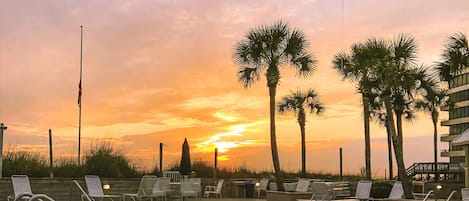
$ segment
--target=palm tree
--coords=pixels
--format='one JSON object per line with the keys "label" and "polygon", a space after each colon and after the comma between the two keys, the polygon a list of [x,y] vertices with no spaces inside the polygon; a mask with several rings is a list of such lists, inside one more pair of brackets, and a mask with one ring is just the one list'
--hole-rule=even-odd
{"label": "palm tree", "polygon": [[379,92],[379,98],[384,104],[386,117],[385,117],[387,129],[391,137],[397,164],[399,180],[402,181],[406,198],[411,198],[411,184],[407,174],[403,158],[402,145],[402,129],[400,136],[396,124],[395,117],[400,118],[395,112],[399,110],[396,103],[396,97],[403,97],[408,100],[412,100],[421,85],[419,81],[423,80],[424,75],[422,69],[412,67],[415,56],[415,40],[409,36],[401,35],[396,40],[391,43],[384,40],[374,39],[367,40],[366,46],[375,51],[373,58],[375,59],[373,68],[380,86],[374,90]]}
{"label": "palm tree", "polygon": [[467,36],[463,33],[457,33],[450,36],[449,37],[445,48],[442,55],[444,61],[437,63],[437,70],[440,76],[443,81],[447,81],[449,83],[453,76],[461,72],[466,68],[469,67],[469,49]]}
{"label": "palm tree", "polygon": [[309,109],[309,111],[312,115],[314,113],[319,114],[323,112],[324,108],[323,103],[320,102],[317,93],[312,89],[310,89],[305,92],[299,90],[290,94],[292,95],[284,96],[282,100],[278,105],[278,109],[280,113],[284,113],[290,111],[296,113],[298,123],[300,127],[301,135],[302,157],[302,176],[305,177],[306,175],[306,155],[305,136],[305,132],[306,114],[305,110]]}
{"label": "palm tree", "polygon": [[437,146],[438,140],[437,142],[438,134],[437,127],[439,112],[440,107],[448,105],[448,100],[446,95],[446,91],[441,89],[436,86],[436,79],[430,78],[427,83],[424,87],[425,91],[426,92],[422,93],[421,99],[419,99],[415,102],[415,106],[417,109],[426,111],[430,113],[433,125],[434,131],[433,139],[434,141],[434,160],[435,180],[438,181],[439,175],[437,166],[438,160]]}
{"label": "palm tree", "polygon": [[[416,86],[414,83],[417,78],[413,78],[405,82],[401,82],[401,84],[393,87],[391,92],[392,94],[391,96],[392,100],[394,113],[396,117],[397,134],[399,137],[400,144],[403,145],[403,133],[402,118],[405,114],[407,120],[411,120],[415,117],[410,105],[413,101],[412,93]],[[408,69],[414,66],[417,53],[417,45],[415,40],[413,37],[400,34],[396,39],[392,41],[390,45],[392,56],[392,60],[397,71],[397,77],[405,76],[403,69]],[[404,150],[399,150],[402,152]]]}
{"label": "palm tree", "polygon": [[260,79],[261,72],[265,69],[265,74],[269,91],[270,127],[270,139],[273,164],[277,180],[277,185],[280,191],[284,190],[283,186],[276,139],[275,124],[275,113],[276,107],[275,102],[276,90],[281,77],[279,68],[288,65],[295,68],[300,76],[308,76],[314,71],[317,62],[313,57],[311,53],[307,52],[307,41],[302,31],[298,29],[292,29],[286,24],[281,21],[269,26],[263,26],[254,29],[248,32],[243,39],[236,44],[234,56],[236,61],[240,67],[238,74],[238,80],[247,88]]}
{"label": "palm tree", "polygon": [[371,76],[370,78],[371,71],[370,66],[370,62],[368,54],[371,53],[360,43],[352,45],[351,52],[350,54],[344,53],[340,53],[335,56],[333,63],[333,67],[341,74],[344,79],[348,79],[352,81],[358,81],[358,91],[362,96],[362,101],[364,117],[364,127],[365,149],[365,170],[367,179],[371,179],[371,156],[370,133],[370,100],[373,100],[371,91],[373,83]]}

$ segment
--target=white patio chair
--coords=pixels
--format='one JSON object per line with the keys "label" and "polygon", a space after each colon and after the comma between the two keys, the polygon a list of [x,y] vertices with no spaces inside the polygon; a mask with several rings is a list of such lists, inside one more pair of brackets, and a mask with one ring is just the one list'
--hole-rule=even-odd
{"label": "white patio chair", "polygon": [[401,181],[396,181],[393,185],[393,186],[389,195],[388,198],[382,198],[378,199],[374,198],[371,200],[399,200],[403,199],[404,193],[403,186]]}
{"label": "white patio chair", "polygon": [[372,199],[370,197],[372,182],[367,180],[362,180],[358,182],[355,195],[354,197],[348,197],[351,199],[368,200]]}
{"label": "white patio chair", "polygon": [[462,188],[461,191],[461,195],[462,201],[469,201],[469,188]]}
{"label": "white patio chair", "polygon": [[134,201],[149,200],[150,200],[155,197],[158,197],[152,195],[152,192],[157,180],[157,177],[152,175],[144,175],[141,180],[138,189],[137,193],[133,194],[129,193],[124,193],[123,196],[124,201],[126,201],[126,197],[128,200],[129,198]]}
{"label": "white patio chair", "polygon": [[215,197],[218,198],[222,198],[222,196],[221,192],[224,181],[225,180],[218,180],[217,186],[206,186],[204,192],[204,198],[209,198],[211,194],[215,194]]}
{"label": "white patio chair", "polygon": [[323,182],[313,182],[311,183],[310,184],[311,190],[313,194],[311,198],[311,200],[322,201],[327,201],[334,200],[335,198],[335,196],[333,192],[330,192],[328,186]]}
{"label": "white patio chair", "polygon": [[307,192],[310,184],[310,179],[302,178],[301,177],[298,181],[295,191],[298,192]]}
{"label": "white patio chair", "polygon": [[198,193],[193,187],[193,182],[189,179],[182,179],[180,185],[180,192],[182,199],[192,197],[198,198]]}
{"label": "white patio chair", "polygon": [[259,181],[259,185],[257,189],[256,187],[257,193],[257,197],[260,198],[261,192],[264,191],[264,192],[268,190],[267,189],[269,181],[268,179],[262,179]]}
{"label": "white patio chair", "polygon": [[108,195],[104,194],[104,193],[100,179],[97,175],[85,175],[85,181],[88,191],[88,195],[94,200],[99,201],[97,200],[101,201],[105,199],[113,200],[117,198],[118,198],[118,200],[122,199],[120,195]]}
{"label": "white patio chair", "polygon": [[180,172],[178,171],[164,171],[163,173],[163,177],[171,178],[170,179],[170,181],[173,182],[180,182],[181,176]]}
{"label": "white patio chair", "polygon": [[450,201],[453,195],[457,193],[457,191],[453,190],[450,194],[446,200],[446,201]]}
{"label": "white patio chair", "polygon": [[197,191],[198,195],[198,197],[201,196],[202,191],[201,186],[201,178],[192,178],[189,180],[191,180],[193,187],[194,190]]}
{"label": "white patio chair", "polygon": [[151,197],[156,198],[158,200],[160,199],[158,198],[162,198],[165,201],[167,200],[167,196],[165,191],[161,188],[159,179],[157,179],[153,186],[151,193]]}
{"label": "white patio chair", "polygon": [[53,200],[53,199],[48,196],[44,194],[33,194],[31,188],[29,180],[29,177],[26,175],[12,175],[11,177],[14,193],[14,195],[7,196],[7,200],[17,201],[18,200],[30,200],[34,198],[34,200],[41,198],[54,201]]}
{"label": "white patio chair", "polygon": [[165,177],[162,177],[158,178],[158,181],[160,189],[165,192],[166,196],[166,197],[170,197],[174,194],[174,190],[171,187],[170,182],[170,178]]}
{"label": "white patio chair", "polygon": [[94,201],[82,187],[78,182],[79,181],[73,180],[72,179],[73,184],[74,182],[75,184],[80,190],[82,194],[81,193],[81,197],[82,201],[85,201],[85,199],[88,201]]}

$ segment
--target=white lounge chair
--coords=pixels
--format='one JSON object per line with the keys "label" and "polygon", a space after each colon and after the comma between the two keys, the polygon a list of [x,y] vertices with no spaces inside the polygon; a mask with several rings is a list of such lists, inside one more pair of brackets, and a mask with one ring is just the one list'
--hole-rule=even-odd
{"label": "white lounge chair", "polygon": [[396,181],[393,185],[393,186],[389,195],[388,198],[377,198],[379,199],[374,198],[373,200],[402,200],[404,195],[404,191],[403,189],[402,182],[400,181]]}
{"label": "white lounge chair", "polygon": [[[159,179],[157,179],[153,186],[151,193],[151,197],[157,199],[158,201],[160,197],[161,198],[165,201],[167,200],[167,196],[165,191],[161,187]],[[153,200],[152,198],[151,200]]]}
{"label": "white lounge chair", "polygon": [[86,198],[86,201],[94,201],[83,188],[78,182],[79,181],[74,180],[71,182],[75,183],[75,184],[80,190],[82,194],[81,193],[81,197],[82,201],[85,201]]}
{"label": "white lounge chair", "polygon": [[152,194],[154,188],[156,184],[157,186],[157,177],[152,175],[144,175],[141,180],[136,194],[124,193],[123,196],[124,201],[128,199],[130,199],[134,201],[148,200],[152,200],[152,198],[159,197]]}
{"label": "white lounge chair", "polygon": [[311,182],[309,186],[311,187],[311,191],[313,194],[311,198],[309,199],[297,199],[297,201],[329,201],[335,199],[334,193],[330,192],[328,187],[326,183],[322,182]]}
{"label": "white lounge chair", "polygon": [[301,177],[298,181],[295,191],[298,192],[307,192],[310,184],[310,179],[302,178]]}
{"label": "white lounge chair", "polygon": [[198,196],[201,196],[202,191],[201,186],[201,178],[192,178],[189,180],[191,180],[193,187],[193,188],[196,192],[197,190]]}
{"label": "white lounge chair", "polygon": [[204,192],[204,198],[209,198],[211,194],[215,194],[215,197],[218,198],[222,198],[221,190],[224,182],[224,180],[218,180],[218,182],[216,186],[206,186]]}
{"label": "white lounge chair", "polygon": [[257,197],[260,198],[261,192],[264,191],[264,193],[267,189],[269,181],[268,179],[262,179],[259,181],[259,185],[257,189],[256,188],[257,192]]}
{"label": "white lounge chair", "polygon": [[461,195],[462,201],[468,201],[469,199],[469,188],[462,188],[461,191]]}
{"label": "white lounge chair", "polygon": [[370,197],[372,182],[367,180],[362,180],[358,182],[355,195],[354,197],[349,197],[349,199],[350,199],[369,200],[373,198],[370,198]]}
{"label": "white lounge chair", "polygon": [[118,195],[108,195],[104,194],[104,193],[100,179],[97,175],[85,175],[85,182],[88,190],[88,194],[93,200],[97,201],[101,201],[105,199],[113,200],[116,199],[120,200],[122,196]]}
{"label": "white lounge chair", "polygon": [[54,200],[48,196],[44,194],[33,194],[31,188],[29,180],[29,177],[26,175],[12,175],[11,177],[14,193],[14,195],[11,195],[6,198],[10,201],[25,200],[30,200],[34,198],[34,200],[41,198],[43,198],[46,200]]}
{"label": "white lounge chair", "polygon": [[158,181],[160,189],[165,192],[166,196],[166,197],[170,197],[174,194],[174,190],[171,187],[170,182],[170,178],[165,177],[162,177],[158,178]]}
{"label": "white lounge chair", "polygon": [[198,190],[197,192],[195,188],[194,190],[194,186],[193,183],[191,179],[182,179],[180,185],[180,192],[182,199],[192,197],[198,198]]}

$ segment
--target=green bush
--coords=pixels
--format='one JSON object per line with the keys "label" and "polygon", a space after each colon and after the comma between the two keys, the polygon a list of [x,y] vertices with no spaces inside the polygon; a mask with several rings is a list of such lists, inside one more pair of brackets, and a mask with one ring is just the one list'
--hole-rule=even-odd
{"label": "green bush", "polygon": [[75,159],[69,158],[61,158],[55,163],[56,165],[54,168],[54,177],[69,178],[75,178],[84,177],[85,173],[85,170],[83,166],[79,166]]}
{"label": "green bush", "polygon": [[15,174],[26,174],[32,177],[49,177],[49,169],[47,161],[42,157],[40,155],[27,152],[7,152],[3,159],[3,168],[2,173],[4,177],[8,177]]}
{"label": "green bush", "polygon": [[135,167],[130,165],[130,161],[119,151],[114,149],[109,143],[101,143],[96,146],[92,147],[90,151],[86,156],[84,162],[84,166],[86,170],[86,174],[93,174],[98,175],[101,177],[115,178],[136,177],[138,175]]}

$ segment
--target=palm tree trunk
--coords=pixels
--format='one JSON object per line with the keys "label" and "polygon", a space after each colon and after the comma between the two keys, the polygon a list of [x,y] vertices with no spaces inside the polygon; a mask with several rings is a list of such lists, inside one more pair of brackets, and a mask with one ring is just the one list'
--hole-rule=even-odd
{"label": "palm tree trunk", "polygon": [[438,112],[432,112],[432,121],[434,129],[434,157],[435,175],[435,181],[437,181],[439,180],[438,165],[438,156],[437,152],[438,142],[437,140],[438,136],[437,126],[438,116]]}
{"label": "palm tree trunk", "polygon": [[[396,118],[397,134],[400,146],[400,151],[403,155],[403,138],[402,121],[402,113],[397,111],[395,112]],[[398,177],[400,173],[401,172],[398,172]]]}
{"label": "palm tree trunk", "polygon": [[370,118],[369,101],[368,97],[363,93],[362,92],[362,96],[364,115],[364,124],[365,152],[366,178],[371,181],[371,157],[370,138]]}
{"label": "palm tree trunk", "polygon": [[302,177],[306,177],[306,154],[305,137],[305,124],[304,122],[300,122],[299,125],[300,125],[301,133],[301,137],[302,155],[302,173],[301,171]]}
{"label": "palm tree trunk", "polygon": [[405,198],[409,199],[413,198],[411,190],[412,187],[409,179],[407,175],[403,158],[402,148],[402,144],[400,144],[399,140],[399,136],[397,136],[393,113],[391,105],[390,96],[385,94],[383,99],[384,99],[386,110],[386,120],[389,126],[389,130],[391,134],[394,148],[394,151],[396,159],[398,171],[399,180],[402,182],[404,190]]}
{"label": "palm tree trunk", "polygon": [[276,178],[277,187],[279,191],[284,191],[283,183],[283,179],[281,173],[280,165],[279,160],[278,151],[276,139],[275,124],[275,116],[276,106],[275,102],[276,90],[276,86],[269,86],[269,96],[270,102],[269,100],[270,112],[270,127],[271,147],[272,157]]}
{"label": "palm tree trunk", "polygon": [[393,180],[393,168],[392,151],[392,140],[390,128],[387,123],[387,120],[385,124],[385,125],[387,133],[387,138],[388,152],[388,156],[389,174],[389,179],[392,180]]}

